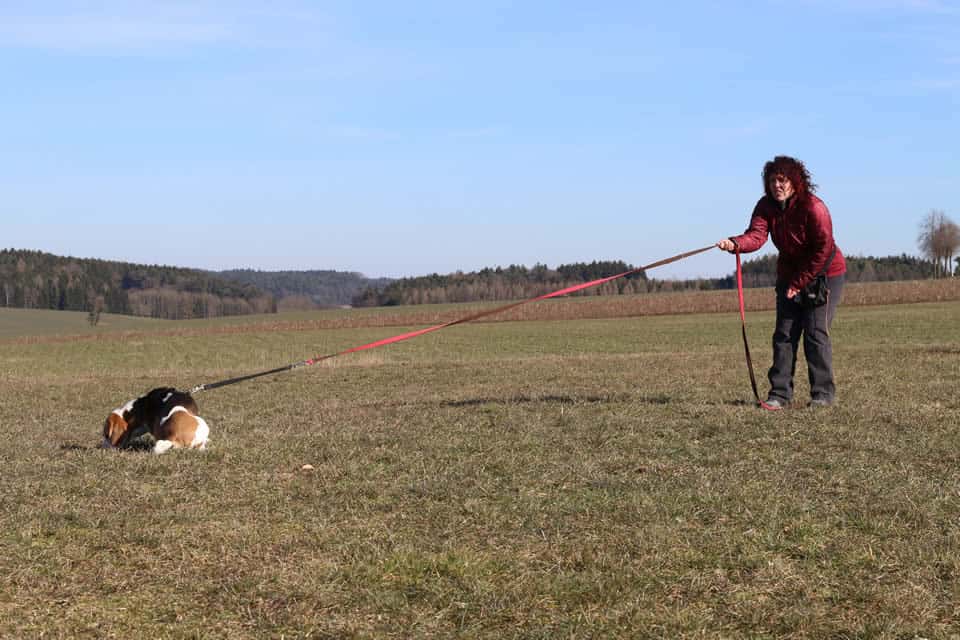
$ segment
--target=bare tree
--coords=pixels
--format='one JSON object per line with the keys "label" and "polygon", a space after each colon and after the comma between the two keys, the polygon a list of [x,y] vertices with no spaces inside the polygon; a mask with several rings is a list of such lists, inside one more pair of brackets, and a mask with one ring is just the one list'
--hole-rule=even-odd
{"label": "bare tree", "polygon": [[945,212],[941,210],[933,210],[921,221],[918,239],[918,245],[924,255],[931,260],[934,266],[934,277],[953,275],[952,262],[960,246],[960,227],[946,216]]}
{"label": "bare tree", "polygon": [[960,247],[960,226],[953,222],[948,220],[943,231],[944,269],[948,275],[953,276],[955,272],[951,265],[954,261],[954,257]]}
{"label": "bare tree", "polygon": [[89,324],[95,327],[99,323],[100,317],[105,305],[105,300],[103,296],[96,296],[96,297],[89,311],[87,319]]}
{"label": "bare tree", "polygon": [[933,262],[934,266],[934,277],[939,277],[936,244],[936,231],[943,218],[945,215],[942,211],[932,210],[920,221],[920,231],[917,238],[918,245],[922,254]]}

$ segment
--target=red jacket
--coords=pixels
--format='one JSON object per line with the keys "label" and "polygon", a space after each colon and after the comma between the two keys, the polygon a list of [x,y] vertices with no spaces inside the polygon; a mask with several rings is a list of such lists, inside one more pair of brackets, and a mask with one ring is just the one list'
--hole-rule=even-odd
{"label": "red jacket", "polygon": [[[741,254],[758,250],[770,235],[779,252],[777,267],[777,282],[800,290],[819,273],[827,262],[835,245],[830,214],[823,201],[810,193],[806,203],[802,204],[792,198],[786,210],[781,210],[778,202],[766,195],[759,200],[753,212],[748,229],[741,235],[730,238],[738,245]],[[826,272],[828,278],[846,273],[845,261],[839,246]]]}

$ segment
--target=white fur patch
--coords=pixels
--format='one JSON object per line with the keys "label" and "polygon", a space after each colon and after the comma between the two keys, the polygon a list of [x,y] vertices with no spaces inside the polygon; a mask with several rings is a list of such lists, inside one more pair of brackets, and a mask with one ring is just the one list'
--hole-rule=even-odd
{"label": "white fur patch", "polygon": [[161,424],[169,419],[174,413],[179,412],[184,412],[191,413],[187,409],[179,405],[172,408],[170,412],[162,419]]}
{"label": "white fur patch", "polygon": [[166,452],[170,450],[174,445],[172,441],[166,440],[160,440],[155,443],[153,453],[158,455]]}
{"label": "white fur patch", "polygon": [[205,449],[207,443],[209,438],[209,427],[205,420],[198,416],[195,416],[198,424],[193,440],[191,443],[191,448]]}
{"label": "white fur patch", "polygon": [[124,414],[130,411],[133,405],[136,401],[135,399],[129,401],[123,406],[113,410],[112,413],[117,415],[124,418]]}

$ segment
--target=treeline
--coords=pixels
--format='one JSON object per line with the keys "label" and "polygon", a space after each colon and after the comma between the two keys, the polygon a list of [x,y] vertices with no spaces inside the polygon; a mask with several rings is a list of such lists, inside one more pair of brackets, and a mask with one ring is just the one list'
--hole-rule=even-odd
{"label": "treeline", "polygon": [[[913,280],[921,280],[934,277],[934,266],[931,261],[905,254],[899,256],[879,257],[845,256],[847,271],[846,278],[847,282],[879,282]],[[745,261],[742,266],[745,287],[755,287],[774,286],[776,279],[776,255],[771,254],[756,259]],[[718,281],[722,284],[717,288],[732,288],[736,285],[735,274]]]}
{"label": "treeline", "polygon": [[[0,251],[0,306],[114,313],[169,319],[199,318],[335,306],[380,306],[510,300],[524,299],[633,270],[633,266],[622,261],[599,261],[569,264],[551,268],[543,264],[489,268],[474,272],[394,279],[369,279],[357,273],[329,271],[291,271],[271,272],[240,270],[217,272],[57,256],[37,251],[7,249]],[[846,256],[849,282],[868,282],[927,279],[934,276],[933,262],[904,254],[887,258]],[[583,291],[573,295],[615,295],[673,291],[729,289],[735,286],[735,275],[712,279],[670,280],[648,279],[642,271]],[[772,287],[776,278],[776,255],[767,255],[743,262],[745,287]]]}
{"label": "treeline", "polygon": [[[563,264],[554,269],[540,263],[531,268],[514,265],[504,268],[487,268],[480,271],[397,279],[382,288],[369,287],[354,298],[353,306],[380,306],[526,299],[568,287],[632,270],[633,266],[621,261]],[[870,282],[925,279],[933,276],[933,264],[929,261],[904,254],[890,257],[846,257],[849,282]],[[733,289],[736,285],[735,273],[725,277],[681,280],[666,280],[648,279],[642,271],[632,275],[581,291],[573,295],[615,295],[678,291]],[[776,280],[776,255],[771,254],[745,261],[742,267],[745,288],[773,286]]]}
{"label": "treeline", "polygon": [[367,288],[385,288],[392,280],[388,278],[367,278],[359,273],[327,270],[289,271],[265,271],[242,269],[216,272],[219,276],[233,281],[252,285],[263,291],[273,294],[278,300],[278,304],[286,309],[346,306],[351,304],[354,299]]}
{"label": "treeline", "polygon": [[38,251],[6,249],[0,251],[0,306],[8,307],[102,312],[170,319],[183,319],[274,312],[277,306],[274,298],[251,285],[229,281],[205,271],[165,266],[150,266],[94,259],[63,257]]}
{"label": "treeline", "polygon": [[[383,288],[369,287],[353,299],[353,306],[384,306],[418,304],[450,303],[517,299],[533,297],[567,287],[633,270],[633,266],[621,261],[596,261],[589,263],[577,263],[561,265],[554,269],[539,263],[530,268],[517,265],[506,267],[486,268],[480,271],[466,273],[462,272],[446,275],[437,274],[393,280]],[[646,274],[641,272],[583,291],[582,295],[612,295],[643,292],[648,290]]]}

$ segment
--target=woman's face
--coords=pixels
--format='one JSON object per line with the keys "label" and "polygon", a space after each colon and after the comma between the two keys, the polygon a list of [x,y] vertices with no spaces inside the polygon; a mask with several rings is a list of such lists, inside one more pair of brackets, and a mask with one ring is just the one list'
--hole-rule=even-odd
{"label": "woman's face", "polygon": [[794,194],[794,187],[788,178],[782,174],[771,175],[768,181],[768,186],[770,192],[776,200],[781,202],[785,201]]}

